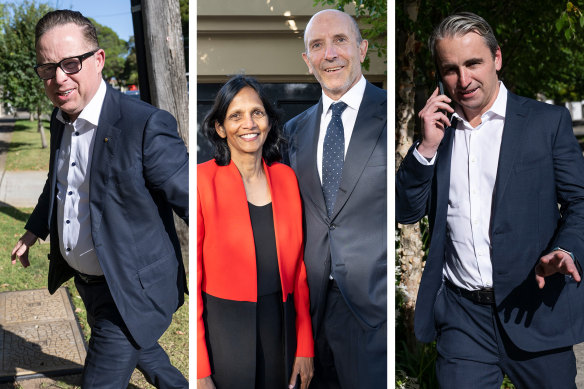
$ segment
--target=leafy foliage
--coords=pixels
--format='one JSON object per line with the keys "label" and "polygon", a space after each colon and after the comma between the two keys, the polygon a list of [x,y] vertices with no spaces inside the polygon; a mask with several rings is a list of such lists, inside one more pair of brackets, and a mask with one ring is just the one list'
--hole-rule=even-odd
{"label": "leafy foliage", "polygon": [[369,40],[369,48],[367,56],[362,66],[368,70],[370,62],[369,52],[376,52],[378,57],[383,58],[386,62],[387,50],[387,0],[315,0],[315,5],[332,5],[343,12],[347,5],[355,5],[355,14],[358,20],[368,26],[361,30],[363,38]]}
{"label": "leafy foliage", "polygon": [[138,84],[138,70],[135,42],[134,36],[131,36],[128,42],[129,52],[125,59],[123,72],[122,79],[125,81],[126,85],[134,84]]}
{"label": "leafy foliage", "polygon": [[35,113],[39,112],[43,113],[50,112],[51,106],[49,101],[45,96],[43,84],[34,71],[36,63],[36,54],[34,44],[34,31],[37,21],[47,12],[52,9],[47,5],[37,3],[33,0],[25,0],[19,5],[10,3],[3,6],[0,18],[0,59],[0,84],[2,88],[2,97],[4,104],[14,109],[22,108]]}
{"label": "leafy foliage", "polygon": [[428,0],[420,0],[418,13],[416,21],[409,20],[403,1],[398,3],[396,9],[396,35],[414,31],[418,43],[417,60],[415,72],[417,85],[424,85],[430,90],[434,88],[435,73],[427,42],[433,28],[445,17],[455,12],[470,11],[482,16],[491,24],[501,47],[503,58],[503,66],[499,75],[509,90],[521,95],[534,98],[541,94],[558,101],[567,101],[582,100],[584,96],[584,78],[580,76],[584,71],[584,17],[581,10],[584,4],[584,0],[564,2],[533,1],[511,0],[504,2],[489,0],[478,2],[470,0],[455,0],[436,2]]}
{"label": "leafy foliage", "polygon": [[124,69],[126,60],[126,56],[129,50],[128,42],[120,39],[116,32],[109,27],[99,24],[94,19],[89,18],[95,27],[97,31],[100,48],[104,49],[106,59],[102,74],[105,80],[113,78],[123,83],[125,82],[124,73]]}

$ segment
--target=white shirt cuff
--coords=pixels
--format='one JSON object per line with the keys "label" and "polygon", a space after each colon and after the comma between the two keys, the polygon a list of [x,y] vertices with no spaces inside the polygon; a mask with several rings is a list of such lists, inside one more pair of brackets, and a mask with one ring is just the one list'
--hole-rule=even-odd
{"label": "white shirt cuff", "polygon": [[418,152],[417,148],[420,142],[417,142],[414,148],[414,149],[413,153],[415,157],[422,165],[429,166],[434,165],[437,153],[435,153],[431,160],[429,160]]}

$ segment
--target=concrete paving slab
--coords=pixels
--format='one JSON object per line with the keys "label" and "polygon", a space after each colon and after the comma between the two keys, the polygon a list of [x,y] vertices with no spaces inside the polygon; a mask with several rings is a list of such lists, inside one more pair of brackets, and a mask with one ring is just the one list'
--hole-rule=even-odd
{"label": "concrete paving slab", "polygon": [[52,297],[46,289],[8,292],[0,293],[0,382],[12,382],[29,378],[36,378],[47,376],[78,374],[82,372],[86,354],[86,345],[74,313],[67,289],[62,287]]}
{"label": "concrete paving slab", "polygon": [[47,178],[47,171],[3,171],[0,176],[0,205],[8,205],[14,207],[33,207],[36,205]]}
{"label": "concrete paving slab", "polygon": [[574,352],[576,356],[577,374],[576,381],[576,385],[578,389],[584,389],[584,343],[574,345]]}

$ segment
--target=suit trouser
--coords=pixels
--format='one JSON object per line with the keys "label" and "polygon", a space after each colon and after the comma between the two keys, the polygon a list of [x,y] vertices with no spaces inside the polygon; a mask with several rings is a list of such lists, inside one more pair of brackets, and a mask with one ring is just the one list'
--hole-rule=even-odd
{"label": "suit trouser", "polygon": [[365,328],[363,324],[358,321],[347,305],[340,291],[335,282],[331,282],[327,296],[326,306],[323,320],[316,338],[315,347],[315,374],[309,388],[328,389],[336,388],[347,389],[387,389],[387,321],[378,328]]}
{"label": "suit trouser", "polygon": [[171,364],[167,355],[157,342],[146,348],[141,348],[136,344],[125,325],[113,300],[106,282],[88,284],[75,276],[75,283],[87,310],[87,319],[91,329],[91,335],[83,375],[83,389],[111,388],[126,388],[133,372],[136,367],[143,373],[147,381],[158,388],[188,388],[188,383],[181,373]]}
{"label": "suit trouser", "polygon": [[476,303],[462,296],[454,290],[443,285],[438,293],[434,307],[436,324],[438,332],[437,345],[438,356],[436,364],[436,373],[441,388],[499,389],[506,373],[517,389],[562,389],[575,388],[576,362],[572,347],[567,347],[539,352],[527,352],[516,347],[506,334],[495,311],[495,305]]}

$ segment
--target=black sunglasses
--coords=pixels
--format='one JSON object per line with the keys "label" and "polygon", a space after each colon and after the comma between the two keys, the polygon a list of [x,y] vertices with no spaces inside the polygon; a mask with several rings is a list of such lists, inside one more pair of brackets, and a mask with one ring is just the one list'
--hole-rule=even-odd
{"label": "black sunglasses", "polygon": [[56,74],[57,67],[61,68],[62,71],[67,74],[74,74],[79,72],[82,68],[82,62],[96,53],[99,49],[94,50],[81,55],[64,59],[57,63],[47,63],[34,66],[34,68],[37,74],[42,80],[46,80],[54,78]]}

